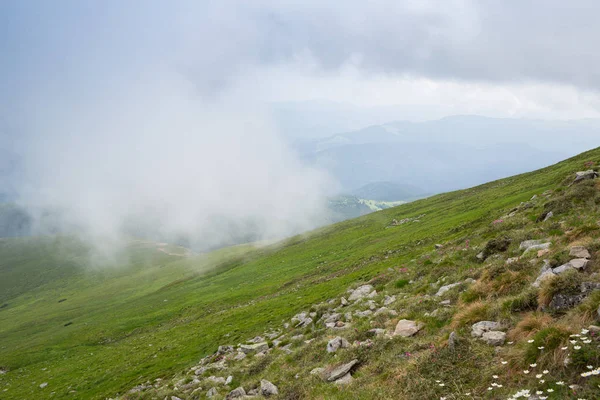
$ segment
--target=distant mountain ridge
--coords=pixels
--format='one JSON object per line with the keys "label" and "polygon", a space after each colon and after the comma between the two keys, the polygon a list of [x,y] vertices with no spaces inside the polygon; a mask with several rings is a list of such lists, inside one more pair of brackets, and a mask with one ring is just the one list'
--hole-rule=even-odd
{"label": "distant mountain ridge", "polygon": [[341,183],[341,193],[353,193],[356,188],[376,182],[391,181],[418,187],[429,194],[468,187],[492,180],[533,170],[556,162],[590,148],[600,146],[600,120],[552,121],[492,118],[466,115],[448,117],[433,121],[421,122],[398,121],[372,126],[319,139],[297,141],[295,147],[305,161],[328,172]]}

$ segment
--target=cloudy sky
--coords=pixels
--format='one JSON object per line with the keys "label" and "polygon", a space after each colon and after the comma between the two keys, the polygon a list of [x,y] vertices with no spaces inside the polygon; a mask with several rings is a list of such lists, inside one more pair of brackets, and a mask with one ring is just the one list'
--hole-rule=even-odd
{"label": "cloudy sky", "polygon": [[220,241],[214,216],[263,221],[267,232],[283,233],[309,227],[321,211],[321,199],[337,185],[328,175],[301,164],[281,139],[266,106],[269,102],[319,100],[350,103],[363,107],[384,106],[423,106],[423,119],[452,113],[563,119],[600,116],[600,54],[597,50],[600,26],[597,22],[600,6],[597,1],[469,1],[465,0],[423,1],[374,0],[370,1],[234,1],[64,0],[52,1],[0,1],[0,132],[3,146],[8,146],[24,160],[19,176],[21,202],[32,207],[56,207],[68,211],[70,222],[103,237],[112,236],[131,215],[156,218],[165,235],[200,230],[200,240]]}
{"label": "cloudy sky", "polygon": [[111,85],[119,86],[121,80],[142,82],[167,71],[194,85],[193,91],[208,98],[233,90],[259,101],[325,99],[367,105],[411,104],[452,105],[451,112],[562,118],[599,116],[600,62],[596,45],[600,32],[596,19],[600,6],[597,1],[469,1],[465,0],[423,1],[376,0],[368,3],[351,0],[342,2],[300,1],[176,1],[167,3],[160,1],[60,1],[56,2],[32,1],[2,3],[0,49],[3,55],[1,71],[3,77],[2,92],[9,95],[8,105],[15,106],[14,95],[28,103],[42,92],[63,91],[69,95],[86,97],[90,90],[110,90]]}

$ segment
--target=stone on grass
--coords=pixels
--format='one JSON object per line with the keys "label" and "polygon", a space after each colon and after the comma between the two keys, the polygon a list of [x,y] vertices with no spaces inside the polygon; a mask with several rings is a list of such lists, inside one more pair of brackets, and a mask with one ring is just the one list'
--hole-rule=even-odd
{"label": "stone on grass", "polygon": [[458,286],[461,285],[461,282],[457,282],[457,283],[450,284],[440,287],[437,293],[436,292],[436,296],[440,297],[453,288]]}
{"label": "stone on grass", "polygon": [[545,242],[544,240],[528,240],[521,242],[519,248],[521,250],[525,250],[533,246],[538,245],[539,245]]}
{"label": "stone on grass", "polygon": [[588,170],[584,171],[580,171],[576,172],[576,175],[574,180],[573,183],[577,183],[585,180],[598,178],[599,174],[596,171],[592,170]]}
{"label": "stone on grass", "polygon": [[310,375],[321,375],[325,370],[325,368],[323,368],[317,367],[310,371]]}
{"label": "stone on grass", "polygon": [[346,339],[339,336],[332,339],[330,340],[327,345],[327,352],[329,353],[333,353],[337,351],[338,349],[342,348],[346,348],[350,346],[350,344]]}
{"label": "stone on grass", "polygon": [[261,394],[266,397],[279,394],[278,392],[278,388],[272,383],[268,381],[263,379],[260,383],[261,385],[260,390],[260,394]]}
{"label": "stone on grass", "polygon": [[242,398],[246,396],[246,392],[243,387],[238,387],[227,394],[226,399],[227,400],[231,399]]}
{"label": "stone on grass", "polygon": [[226,379],[222,377],[211,376],[206,379],[212,383],[224,385],[226,383]]}
{"label": "stone on grass", "polygon": [[384,299],[383,304],[385,306],[387,306],[391,304],[396,301],[396,296],[390,296],[386,295]]}
{"label": "stone on grass", "polygon": [[498,331],[486,331],[488,332],[484,332],[481,338],[484,341],[488,344],[494,346],[502,346],[504,343],[506,339],[506,335],[504,332]]}
{"label": "stone on grass", "polygon": [[340,302],[342,306],[346,306],[350,303],[348,301],[345,297],[342,297],[340,301]]}
{"label": "stone on grass", "polygon": [[585,247],[581,246],[575,246],[571,247],[569,255],[578,258],[585,258],[589,259],[591,256],[587,249]]}
{"label": "stone on grass", "polygon": [[424,324],[409,320],[403,319],[397,323],[393,336],[410,337],[414,335],[421,330]]}
{"label": "stone on grass", "polygon": [[560,294],[554,295],[551,301],[548,306],[551,309],[557,311],[561,311],[569,309],[579,304],[585,299],[586,295],[584,294],[571,295],[558,293]]}
{"label": "stone on grass", "polygon": [[263,343],[258,343],[250,345],[248,345],[244,344],[239,346],[240,351],[246,354],[248,354],[254,352],[263,352],[269,349],[268,344],[265,342],[261,342]]}
{"label": "stone on grass", "polygon": [[584,270],[590,261],[585,258],[577,258],[579,259],[574,259],[568,262],[574,268],[578,270]]}
{"label": "stone on grass", "polygon": [[549,249],[551,245],[551,242],[547,242],[545,243],[540,244],[529,246],[531,247],[526,248],[522,255],[525,255],[529,253],[529,252],[541,250]]}
{"label": "stone on grass", "polygon": [[334,382],[335,385],[347,385],[352,383],[353,379],[353,378],[350,373],[348,373],[339,379]]}
{"label": "stone on grass", "polygon": [[328,382],[333,382],[343,377],[350,372],[355,365],[358,364],[358,360],[355,359],[347,363],[339,366],[335,368],[328,372],[325,372],[324,379]]}
{"label": "stone on grass", "polygon": [[385,335],[387,330],[379,328],[375,328],[367,331],[367,335],[370,336],[380,337]]}
{"label": "stone on grass", "polygon": [[231,376],[228,376],[225,382],[225,386],[226,385],[232,384],[231,383],[233,380],[233,376],[229,375]]}
{"label": "stone on grass", "polygon": [[209,398],[216,396],[218,393],[217,389],[215,387],[211,387],[213,388],[209,389],[206,395],[206,397],[210,397]]}
{"label": "stone on grass", "polygon": [[553,218],[554,215],[552,211],[551,211],[547,213],[543,220],[543,222],[545,222],[552,218]]}
{"label": "stone on grass", "polygon": [[371,285],[362,285],[356,289],[352,292],[348,299],[350,301],[354,301],[362,299],[370,295],[374,290],[373,286]]}
{"label": "stone on grass", "polygon": [[457,336],[455,332],[454,331],[450,333],[448,341],[448,348],[453,351],[454,351],[456,346],[457,340]]}
{"label": "stone on grass", "polygon": [[481,337],[485,332],[498,330],[500,328],[500,324],[498,322],[492,321],[481,321],[472,325],[472,330],[471,335],[474,337]]}
{"label": "stone on grass", "polygon": [[48,383],[46,382],[43,383],[38,386],[43,389],[44,388],[48,386]]}

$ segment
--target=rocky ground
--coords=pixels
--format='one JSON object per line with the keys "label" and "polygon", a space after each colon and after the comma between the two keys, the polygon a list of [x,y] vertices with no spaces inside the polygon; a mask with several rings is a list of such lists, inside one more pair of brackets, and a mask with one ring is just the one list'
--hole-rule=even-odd
{"label": "rocky ground", "polygon": [[[226,338],[213,354],[203,357],[198,364],[172,378],[141,383],[117,399],[151,398],[172,400],[209,398],[222,399],[267,397],[282,398],[370,398],[425,398],[430,399],[486,398],[533,399],[562,398],[600,398],[599,364],[600,274],[598,231],[589,227],[599,223],[600,186],[596,170],[576,172],[573,178],[518,205],[492,220],[481,236],[490,238],[479,246],[470,246],[470,240],[436,244],[430,251],[413,261],[417,268],[399,266],[368,282],[358,283],[342,296],[320,303],[243,343],[228,343]],[[477,268],[448,268],[463,261],[479,263]],[[417,222],[425,215],[410,220],[392,221],[390,227]],[[378,387],[404,385],[404,389]]]}

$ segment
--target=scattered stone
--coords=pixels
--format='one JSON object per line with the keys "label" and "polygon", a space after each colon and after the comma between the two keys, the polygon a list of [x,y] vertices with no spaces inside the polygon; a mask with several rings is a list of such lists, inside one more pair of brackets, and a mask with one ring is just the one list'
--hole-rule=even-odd
{"label": "scattered stone", "polygon": [[238,352],[234,358],[233,359],[233,360],[238,361],[240,361],[246,358],[246,354],[242,352]]}
{"label": "scattered stone", "polygon": [[422,323],[418,323],[410,320],[402,319],[397,324],[393,336],[411,337],[412,336],[422,329],[423,325]]}
{"label": "scattered stone", "polygon": [[252,389],[247,392],[247,395],[250,396],[258,396],[259,394],[259,389],[257,388],[253,389]]}
{"label": "scattered stone", "polygon": [[317,367],[310,371],[310,375],[321,375],[325,370],[325,368],[321,368]]}
{"label": "scattered stone", "polygon": [[238,398],[243,398],[245,395],[246,397],[246,392],[243,387],[238,387],[227,394],[226,399],[226,400]]}
{"label": "scattered stone", "polygon": [[38,386],[42,389],[46,388],[48,385],[48,383],[46,382],[43,383]]}
{"label": "scattered stone", "polygon": [[600,283],[596,282],[582,282],[580,286],[580,289],[581,293],[588,294],[593,291],[598,290],[600,290]]}
{"label": "scattered stone", "polygon": [[308,317],[299,322],[295,327],[306,327],[312,323],[313,321],[314,320],[310,317]]}
{"label": "scattered stone", "polygon": [[358,317],[366,317],[371,315],[374,313],[370,310],[367,310],[363,311],[355,311],[354,315]]}
{"label": "scattered stone", "polygon": [[376,316],[386,314],[394,316],[396,316],[398,315],[397,311],[390,309],[386,307],[382,307],[375,311],[374,314]]}
{"label": "scattered stone", "polygon": [[343,377],[350,372],[353,367],[357,364],[359,360],[355,359],[347,363],[339,366],[333,369],[329,373],[326,372],[324,378],[328,382],[333,382]]}
{"label": "scattered stone", "polygon": [[441,244],[436,244],[434,245],[435,249],[439,249],[438,250],[443,248],[444,246]]}
{"label": "scattered stone", "polygon": [[573,269],[572,265],[569,262],[558,267],[552,269],[552,271],[555,275],[559,275],[563,273]]}
{"label": "scattered stone", "polygon": [[353,378],[350,373],[348,373],[339,379],[334,382],[335,385],[347,385],[352,383],[353,379]]}
{"label": "scattered stone", "polygon": [[511,257],[506,260],[506,265],[510,265],[518,261],[519,261],[520,258],[518,257]]}
{"label": "scattered stone", "polygon": [[529,252],[534,251],[549,249],[551,245],[551,242],[548,242],[544,243],[533,245],[525,249],[525,250],[522,255],[528,254]]}
{"label": "scattered stone", "polygon": [[341,319],[341,315],[342,316],[340,313],[336,313],[332,314],[326,314],[323,316],[325,324],[330,323],[334,323]]}
{"label": "scattered stone", "polygon": [[340,302],[342,306],[346,306],[350,303],[348,301],[345,297],[342,297],[340,301]]}
{"label": "scattered stone", "polygon": [[574,246],[572,247],[571,247],[569,255],[577,258],[584,259],[588,259],[592,257],[586,248],[582,246]]}
{"label": "scattered stone", "polygon": [[231,384],[233,380],[233,375],[232,377],[231,375],[227,377],[225,381],[225,385],[227,385]]}
{"label": "scattered stone", "polygon": [[474,337],[482,337],[485,332],[494,331],[495,331],[499,330],[500,326],[501,325],[497,322],[493,321],[481,321],[472,325],[472,330],[471,335]]}
{"label": "scattered stone", "polygon": [[182,399],[176,396],[171,396],[171,400],[182,400]]}
{"label": "scattered stone", "polygon": [[246,354],[248,354],[252,352],[263,352],[269,349],[268,344],[265,342],[261,342],[263,343],[258,343],[250,345],[246,345],[244,344],[239,346],[240,351]]}
{"label": "scattered stone", "polygon": [[586,296],[585,294],[571,295],[563,294],[559,294],[555,294],[548,306],[551,310],[560,311],[569,309],[581,303]]}
{"label": "scattered stone", "polygon": [[380,337],[385,335],[387,330],[379,328],[375,328],[373,329],[369,329],[371,330],[367,331],[367,335],[371,336]]}
{"label": "scattered stone", "polygon": [[585,258],[577,258],[579,259],[574,259],[568,262],[574,268],[578,270],[584,270],[590,261]]}
{"label": "scattered stone", "polygon": [[585,180],[598,178],[597,177],[599,176],[597,172],[593,170],[589,170],[585,171],[582,171],[576,172],[576,176],[573,182],[573,183],[577,183]]}
{"label": "scattered stone", "polygon": [[502,346],[504,343],[506,339],[506,335],[504,332],[498,331],[486,331],[488,332],[484,332],[481,338],[488,344],[494,346]]}
{"label": "scattered stone", "polygon": [[257,353],[253,356],[256,358],[264,358],[266,356],[266,352],[260,352],[258,353]]}
{"label": "scattered stone", "polygon": [[448,306],[451,305],[451,301],[449,300],[444,300],[440,302],[440,305]]}
{"label": "scattered stone", "polygon": [[368,296],[374,292],[374,289],[372,285],[362,285],[356,289],[352,292],[348,299],[350,301],[354,301],[362,299]]}
{"label": "scattered stone", "polygon": [[293,350],[291,350],[291,346],[293,345],[289,344],[285,346],[284,346],[281,348],[283,352],[284,351],[287,354],[292,354],[293,352]]}
{"label": "scattered stone", "polygon": [[555,276],[555,274],[551,268],[550,267],[548,263],[545,263],[541,270],[539,275],[536,279],[532,284],[533,287],[539,288],[541,285],[545,280]]}
{"label": "scattered stone", "polygon": [[225,385],[226,381],[226,379],[222,377],[211,376],[207,378],[207,380],[215,384],[218,384]]}
{"label": "scattered stone", "polygon": [[387,306],[395,302],[396,300],[396,296],[390,296],[386,295],[384,299],[383,304],[385,306]]}
{"label": "scattered stone", "polygon": [[436,292],[436,296],[440,297],[453,288],[458,286],[461,285],[461,282],[457,282],[457,283],[450,284],[440,287],[437,293]]}
{"label": "scattered stone", "polygon": [[211,398],[217,395],[218,393],[217,389],[215,387],[211,387],[213,388],[209,389],[206,395],[206,397]]}
{"label": "scattered stone", "polygon": [[519,248],[520,250],[524,250],[527,249],[532,246],[539,245],[545,242],[543,241],[545,240],[527,240],[520,243]]}
{"label": "scattered stone", "polygon": [[346,348],[350,346],[350,344],[346,339],[339,336],[332,339],[330,340],[327,345],[327,351],[328,353],[332,353],[336,352],[339,348]]}
{"label": "scattered stone", "polygon": [[226,345],[224,346],[219,346],[217,352],[219,354],[225,354],[230,353],[234,351],[234,347],[232,346]]}
{"label": "scattered stone", "polygon": [[303,340],[304,336],[303,334],[299,334],[299,335],[292,336],[291,339],[292,341],[296,341]]}
{"label": "scattered stone", "polygon": [[366,303],[366,304],[371,311],[373,311],[377,308],[377,304],[376,302],[372,300],[368,300]]}
{"label": "scattered stone", "polygon": [[546,222],[552,218],[553,218],[554,215],[552,211],[548,212],[545,216],[543,220],[543,222]]}
{"label": "scattered stone", "polygon": [[261,380],[260,385],[261,383],[260,392],[263,396],[268,397],[273,395],[277,395],[279,394],[278,389],[274,384],[266,380]]}
{"label": "scattered stone", "polygon": [[457,340],[457,336],[455,332],[454,331],[450,333],[448,341],[448,348],[452,351],[454,351],[456,346]]}
{"label": "scattered stone", "polygon": [[264,338],[260,336],[256,336],[255,338],[248,340],[249,343],[253,343],[255,344],[265,342],[265,340]]}

